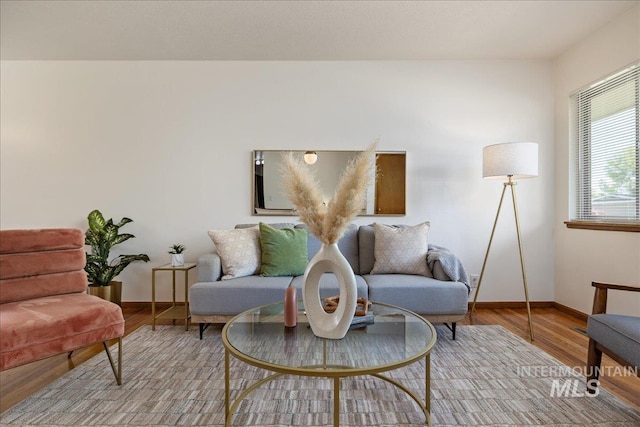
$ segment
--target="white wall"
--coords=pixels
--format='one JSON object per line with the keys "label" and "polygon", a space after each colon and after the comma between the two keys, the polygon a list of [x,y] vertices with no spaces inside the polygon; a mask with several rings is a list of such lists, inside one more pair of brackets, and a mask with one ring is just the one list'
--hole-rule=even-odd
{"label": "white wall", "polygon": [[[555,166],[556,180],[555,193],[556,209],[554,218],[555,236],[554,240],[555,254],[555,301],[585,313],[591,313],[593,300],[592,281],[603,281],[640,286],[640,233],[567,229],[563,222],[569,219],[570,203],[570,177],[569,104],[569,96],[571,92],[614,72],[640,58],[640,5],[632,9],[558,57],[554,62],[555,100]],[[609,311],[624,314],[640,314],[640,295],[628,293],[612,292],[609,298]]]}
{"label": "white wall", "polygon": [[[239,222],[258,222],[251,214],[251,149],[362,149],[375,138],[380,138],[380,150],[407,150],[407,216],[377,219],[384,222],[413,224],[426,220],[432,221],[430,240],[457,252],[471,273],[479,273],[502,187],[501,183],[481,179],[482,146],[507,141],[536,141],[540,143],[540,178],[519,181],[518,195],[531,299],[548,301],[553,299],[553,103],[551,62],[540,61],[323,62],[55,62],[3,61],[1,65],[1,181],[0,226],[4,228],[71,226],[86,228],[86,214],[96,208],[116,220],[127,215],[136,221],[124,228],[138,237],[121,246],[122,253],[147,252],[153,261],[149,264],[134,264],[122,274],[125,301],[150,301],[150,266],[169,262],[168,246],[177,242],[187,245],[186,258],[189,262],[213,248],[205,231],[214,228],[228,228]],[[499,225],[479,300],[495,301],[524,300],[511,207],[507,204]],[[169,299],[168,288],[160,292],[160,299]],[[359,223],[371,223],[373,218],[358,218]]]}

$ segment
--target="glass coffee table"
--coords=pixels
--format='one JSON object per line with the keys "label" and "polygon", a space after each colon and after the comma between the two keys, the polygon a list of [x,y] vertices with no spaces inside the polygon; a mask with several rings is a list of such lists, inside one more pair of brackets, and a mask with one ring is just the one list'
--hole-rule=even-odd
{"label": "glass coffee table", "polygon": [[[298,322],[296,328],[285,328],[283,324],[283,303],[270,304],[245,311],[232,319],[223,327],[222,338],[225,349],[225,426],[231,426],[232,417],[241,401],[264,383],[284,375],[295,375],[333,379],[333,426],[339,426],[340,414],[340,378],[370,375],[386,381],[403,391],[415,401],[425,414],[427,424],[431,427],[430,414],[430,353],[436,342],[437,335],[434,327],[419,315],[398,307],[374,302],[371,308],[374,315],[373,323],[358,329],[351,329],[342,340],[330,340],[316,337],[310,329],[300,300],[299,305]],[[243,362],[275,373],[252,384],[238,395],[234,402],[230,401],[230,355]],[[382,373],[412,364],[425,359],[425,397],[424,401],[413,391]]]}

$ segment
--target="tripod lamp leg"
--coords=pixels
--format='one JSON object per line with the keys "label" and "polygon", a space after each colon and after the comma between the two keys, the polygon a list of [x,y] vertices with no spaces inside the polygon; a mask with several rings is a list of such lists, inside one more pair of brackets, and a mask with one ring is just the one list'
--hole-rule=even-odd
{"label": "tripod lamp leg", "polygon": [[531,341],[534,341],[534,335],[532,317],[531,313],[530,306],[527,282],[525,270],[525,265],[522,245],[517,206],[515,191],[515,188],[511,184],[511,191],[513,203],[515,219],[515,223],[517,232],[517,236],[521,266],[524,289],[528,319],[529,326],[530,336]]}
{"label": "tripod lamp leg", "polygon": [[476,290],[473,302],[471,311],[471,315],[473,315],[475,308],[476,303],[483,277],[492,242],[495,232],[504,197],[507,185],[509,185],[505,183],[502,191],[499,203],[494,222],[487,249],[485,255]]}

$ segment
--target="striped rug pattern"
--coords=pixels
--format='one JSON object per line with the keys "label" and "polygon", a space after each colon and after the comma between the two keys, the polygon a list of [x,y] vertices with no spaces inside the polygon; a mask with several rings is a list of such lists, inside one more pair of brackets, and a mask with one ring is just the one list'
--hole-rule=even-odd
{"label": "striped rug pattern", "polygon": [[[204,339],[199,341],[197,327],[186,333],[181,326],[158,326],[155,332],[145,325],[124,339],[123,386],[116,385],[104,353],[94,357],[1,415],[0,425],[132,426],[204,425],[224,426],[224,351],[220,337],[221,327],[213,326],[206,330]],[[552,357],[499,326],[460,326],[455,341],[450,340],[450,331],[438,327],[438,341],[432,353],[432,423],[436,426],[640,426],[640,411],[625,404],[604,390],[596,397],[574,396],[584,391],[584,379]],[[234,426],[332,426],[332,384],[331,380],[285,376],[261,386],[243,401],[233,419]],[[341,380],[341,426],[425,426],[424,415],[409,397],[386,382],[368,376]],[[232,397],[268,373],[232,359],[231,378]],[[424,361],[392,372],[388,375],[424,396]],[[575,389],[565,384],[578,384]],[[559,394],[559,386],[566,387]]]}

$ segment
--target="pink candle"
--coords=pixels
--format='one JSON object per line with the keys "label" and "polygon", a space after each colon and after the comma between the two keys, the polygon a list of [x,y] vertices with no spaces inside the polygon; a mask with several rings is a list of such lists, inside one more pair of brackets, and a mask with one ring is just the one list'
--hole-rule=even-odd
{"label": "pink candle", "polygon": [[297,307],[296,288],[293,286],[291,286],[286,289],[284,299],[284,327],[295,327],[297,324]]}

